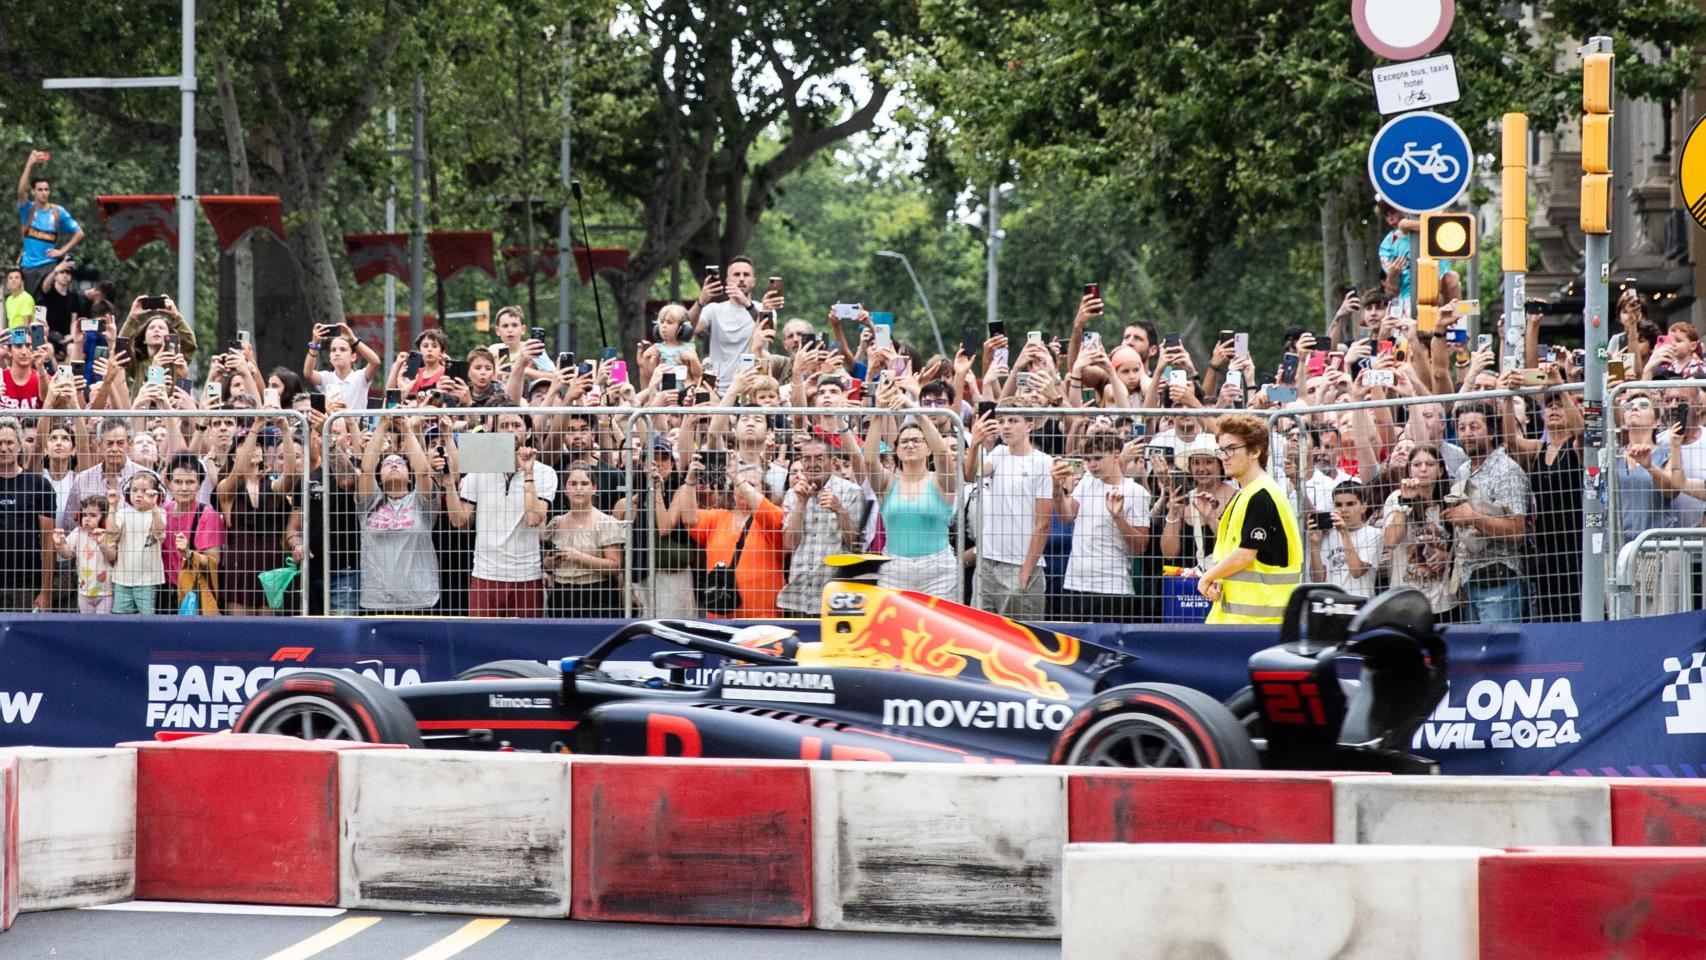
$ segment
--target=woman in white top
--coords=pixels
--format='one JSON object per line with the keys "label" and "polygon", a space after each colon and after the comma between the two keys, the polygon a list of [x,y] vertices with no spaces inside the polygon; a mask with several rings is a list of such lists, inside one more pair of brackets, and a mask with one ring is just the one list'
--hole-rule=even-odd
{"label": "woman in white top", "polygon": [[[374,350],[356,338],[347,322],[336,325],[336,335],[331,325],[315,324],[313,339],[308,345],[302,372],[306,384],[323,392],[340,391],[347,409],[360,410],[367,408],[372,371],[380,366],[382,360]],[[318,370],[318,360],[324,346],[331,370]],[[359,358],[366,365],[358,367],[354,362]]]}

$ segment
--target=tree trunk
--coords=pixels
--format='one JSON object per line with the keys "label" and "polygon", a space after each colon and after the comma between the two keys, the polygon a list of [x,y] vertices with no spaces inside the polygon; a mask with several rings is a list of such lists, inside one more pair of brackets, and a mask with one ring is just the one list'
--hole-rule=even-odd
{"label": "tree trunk", "polygon": [[1342,300],[1339,291],[1346,273],[1340,240],[1342,232],[1341,201],[1332,191],[1322,195],[1320,205],[1320,219],[1322,246],[1322,289],[1324,301],[1324,329],[1329,328]]}

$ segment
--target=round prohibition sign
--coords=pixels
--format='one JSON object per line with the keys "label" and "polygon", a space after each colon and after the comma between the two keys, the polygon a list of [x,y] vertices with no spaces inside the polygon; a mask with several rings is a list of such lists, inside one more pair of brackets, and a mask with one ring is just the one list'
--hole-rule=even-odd
{"label": "round prohibition sign", "polygon": [[1422,57],[1436,48],[1449,32],[1455,17],[1455,0],[1352,0],[1352,20],[1359,38],[1366,47],[1378,55],[1394,61],[1401,61]]}
{"label": "round prohibition sign", "polygon": [[1682,149],[1678,175],[1679,186],[1686,206],[1697,224],[1706,227],[1706,115],[1695,122],[1686,139]]}

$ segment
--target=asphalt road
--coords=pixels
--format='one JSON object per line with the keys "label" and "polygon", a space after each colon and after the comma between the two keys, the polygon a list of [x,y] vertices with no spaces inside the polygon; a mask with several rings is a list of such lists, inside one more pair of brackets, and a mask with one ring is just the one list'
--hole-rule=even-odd
{"label": "asphalt road", "polygon": [[283,914],[175,912],[105,908],[20,915],[12,930],[0,935],[0,956],[12,960],[435,960],[512,960],[519,957],[605,956],[633,960],[801,960],[867,960],[897,958],[944,960],[1059,958],[1059,941],[900,935],[722,927],[618,924],[330,910],[307,916],[293,908]]}

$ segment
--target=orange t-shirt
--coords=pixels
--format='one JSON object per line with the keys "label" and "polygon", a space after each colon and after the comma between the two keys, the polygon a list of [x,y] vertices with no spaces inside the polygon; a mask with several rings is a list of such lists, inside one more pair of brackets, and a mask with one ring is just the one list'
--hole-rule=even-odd
{"label": "orange t-shirt", "polygon": [[[785,584],[785,554],[782,535],[783,511],[767,499],[762,499],[755,514],[741,554],[734,566],[741,601],[733,617],[744,619],[780,618],[782,614],[776,603],[777,596]],[[710,509],[699,511],[697,523],[690,530],[691,537],[704,547],[707,569],[712,569],[719,563],[730,564],[745,522],[740,514],[731,510]]]}

